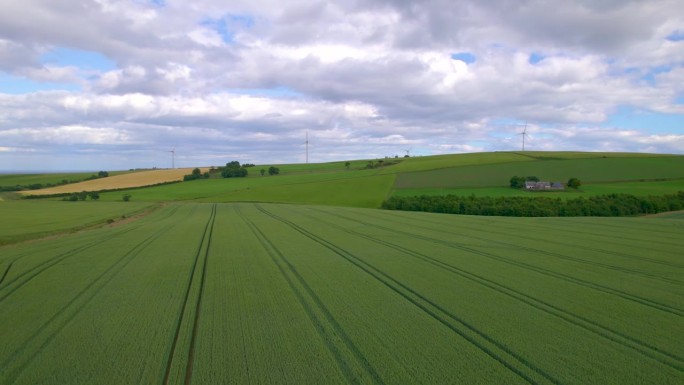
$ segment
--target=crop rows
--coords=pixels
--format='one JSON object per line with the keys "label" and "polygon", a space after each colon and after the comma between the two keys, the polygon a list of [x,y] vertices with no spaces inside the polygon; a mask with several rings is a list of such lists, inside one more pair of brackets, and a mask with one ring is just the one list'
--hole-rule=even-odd
{"label": "crop rows", "polygon": [[132,223],[0,250],[0,384],[66,383],[235,384],[289,383],[374,384],[412,383],[603,384],[676,384],[684,382],[684,229],[680,219],[592,219],[486,218],[354,209],[241,203],[237,204],[172,204]]}

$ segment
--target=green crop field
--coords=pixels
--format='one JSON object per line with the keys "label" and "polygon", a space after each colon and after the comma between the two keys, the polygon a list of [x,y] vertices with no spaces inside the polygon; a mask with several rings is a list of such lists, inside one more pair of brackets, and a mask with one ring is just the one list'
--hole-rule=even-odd
{"label": "green crop field", "polygon": [[[0,174],[0,186],[9,186],[38,184],[44,184],[42,185],[60,183],[65,180],[73,182],[84,180],[98,173],[97,171],[93,172],[63,173],[22,174]],[[117,175],[127,173],[130,171],[114,171],[108,173],[111,175]]]}
{"label": "green crop field", "polygon": [[[141,219],[113,227],[108,226],[45,240],[0,248],[0,384],[420,384],[682,384],[684,380],[684,222],[681,216],[642,218],[507,218],[462,216],[335,207],[254,203],[171,203]],[[71,207],[92,202],[51,202]],[[87,210],[115,203],[95,202]],[[27,211],[27,217],[39,218],[38,211]]]}
{"label": "green crop field", "polygon": [[152,205],[148,202],[67,202],[42,200],[38,201],[20,200],[0,202],[0,245],[20,242],[66,231],[70,231],[104,223],[108,220],[117,220],[124,216],[130,216]]}
{"label": "green crop field", "polygon": [[679,157],[625,158],[605,158],[514,162],[491,165],[484,165],[465,166],[419,172],[400,174],[397,178],[395,187],[399,189],[404,188],[444,188],[467,187],[487,187],[508,186],[511,176],[538,176],[541,180],[566,182],[570,177],[579,177],[583,182],[592,183],[630,181],[644,180],[649,181],[675,178],[680,179],[684,178],[684,156]]}
{"label": "green crop field", "polygon": [[565,199],[569,199],[573,198],[618,193],[628,193],[637,196],[652,195],[675,194],[680,191],[684,191],[684,178],[661,181],[626,182],[599,183],[590,183],[583,186],[578,190],[570,190],[559,192],[532,192],[505,187],[437,188],[409,188],[397,189],[393,191],[392,195],[399,196],[444,195],[453,194],[451,195],[467,196],[512,197],[510,196],[531,197],[539,196],[548,197],[557,197]]}
{"label": "green crop field", "polygon": [[101,194],[101,199],[105,201],[121,200],[122,194],[131,194],[135,201],[162,201],[195,200],[206,202],[255,201],[268,202],[328,204],[339,206],[366,207],[378,207],[391,189],[394,182],[394,175],[378,174],[378,170],[358,170],[350,171],[346,170],[336,172],[308,173],[297,173],[274,176],[252,176],[245,178],[210,179],[131,190],[110,192]]}

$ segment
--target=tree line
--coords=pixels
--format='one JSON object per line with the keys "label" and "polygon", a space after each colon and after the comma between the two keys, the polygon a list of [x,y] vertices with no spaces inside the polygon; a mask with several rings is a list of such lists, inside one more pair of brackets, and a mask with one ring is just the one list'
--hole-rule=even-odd
{"label": "tree line", "polygon": [[64,179],[58,182],[52,183],[35,183],[24,185],[4,186],[0,186],[0,192],[9,192],[31,190],[35,190],[63,185],[80,182],[86,180],[90,180],[108,177],[109,173],[106,171],[99,171],[98,174],[94,174],[81,180],[72,180]]}
{"label": "tree line", "polygon": [[684,190],[674,194],[642,196],[638,197],[630,194],[612,194],[565,199],[546,197],[485,197],[448,195],[444,196],[435,196],[391,197],[382,203],[382,209],[470,215],[528,217],[559,217],[592,216],[614,217],[621,216],[632,216],[680,210],[684,210]]}
{"label": "tree line", "polygon": [[[191,174],[184,175],[183,181],[190,181],[200,179],[206,179],[210,178],[214,175],[219,175],[224,178],[247,177],[249,173],[248,168],[255,167],[255,165],[247,163],[241,165],[239,161],[232,161],[225,164],[225,166],[216,168],[212,167],[209,171],[202,173],[200,169],[196,168],[192,170]],[[272,166],[267,169],[269,170],[263,169],[259,170],[262,177],[268,172],[269,175],[277,175],[280,173],[280,169],[274,166]]]}

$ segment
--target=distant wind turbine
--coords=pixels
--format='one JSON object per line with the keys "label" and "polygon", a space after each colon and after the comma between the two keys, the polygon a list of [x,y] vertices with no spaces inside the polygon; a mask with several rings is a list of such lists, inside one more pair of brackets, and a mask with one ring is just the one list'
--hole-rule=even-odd
{"label": "distant wind turbine", "polygon": [[171,153],[172,163],[172,169],[175,169],[175,145],[174,148],[170,151],[169,152]]}
{"label": "distant wind turbine", "polygon": [[410,152],[412,148],[407,148],[409,149],[405,149],[406,155],[406,157],[410,157]]}
{"label": "distant wind turbine", "polygon": [[524,153],[525,149],[525,137],[528,136],[529,136],[526,131],[527,129],[527,123],[526,121],[524,128],[524,130],[520,133],[518,134],[522,136],[522,150]]}
{"label": "distant wind turbine", "polygon": [[308,164],[308,159],[309,155],[308,148],[309,144],[308,135],[308,130],[306,130],[305,149],[306,147],[306,164]]}

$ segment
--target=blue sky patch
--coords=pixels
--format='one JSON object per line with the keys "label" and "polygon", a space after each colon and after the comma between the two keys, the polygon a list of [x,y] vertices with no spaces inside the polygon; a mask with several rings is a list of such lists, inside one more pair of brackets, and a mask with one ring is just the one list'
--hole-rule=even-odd
{"label": "blue sky patch", "polygon": [[41,91],[61,90],[68,91],[81,91],[82,89],[81,85],[70,83],[62,83],[40,82],[31,80],[26,78],[8,74],[0,71],[0,93],[11,94],[23,94]]}
{"label": "blue sky patch", "polygon": [[90,51],[80,50],[63,47],[59,47],[43,54],[40,59],[41,63],[48,65],[59,66],[63,67],[72,66],[87,70],[96,70],[104,72],[116,69],[116,63],[99,53]]}
{"label": "blue sky patch", "polygon": [[229,14],[222,18],[218,19],[207,19],[202,22],[201,25],[212,29],[220,35],[225,43],[232,43],[234,40],[235,29],[251,28],[254,24],[254,19],[248,15],[235,15]]}
{"label": "blue sky patch", "polygon": [[650,85],[655,85],[656,83],[656,76],[660,74],[669,72],[673,69],[672,68],[671,66],[658,66],[649,70],[646,74],[641,77],[641,79]]}
{"label": "blue sky patch", "polygon": [[531,54],[530,55],[528,61],[531,64],[536,64],[540,62],[546,58],[546,56],[537,53],[533,53]]}
{"label": "blue sky patch", "polygon": [[225,91],[235,94],[244,95],[258,96],[277,97],[300,97],[304,95],[292,88],[281,86],[276,87],[268,88],[241,88],[229,89]]}
{"label": "blue sky patch", "polygon": [[476,57],[476,56],[471,53],[467,52],[462,52],[458,53],[452,53],[450,57],[454,60],[459,60],[464,62],[468,64],[471,64],[475,62],[477,58]]}
{"label": "blue sky patch", "polygon": [[684,31],[678,31],[680,30],[672,32],[670,35],[669,34],[666,38],[667,40],[675,42],[682,41],[684,40]]}
{"label": "blue sky patch", "polygon": [[669,114],[637,109],[627,106],[621,106],[615,113],[610,115],[608,120],[601,125],[604,127],[618,127],[622,129],[633,129],[647,132],[651,134],[663,134],[675,132],[681,132],[684,128],[684,116],[680,114]]}

